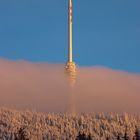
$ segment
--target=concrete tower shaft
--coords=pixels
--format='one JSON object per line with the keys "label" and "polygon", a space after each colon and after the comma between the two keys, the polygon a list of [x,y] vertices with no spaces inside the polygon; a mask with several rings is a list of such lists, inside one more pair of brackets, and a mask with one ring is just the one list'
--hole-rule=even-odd
{"label": "concrete tower shaft", "polygon": [[71,83],[75,83],[76,75],[76,65],[73,61],[73,57],[72,52],[73,51],[72,48],[72,0],[69,0],[68,9],[68,60],[66,64],[66,71],[68,74],[70,78]]}

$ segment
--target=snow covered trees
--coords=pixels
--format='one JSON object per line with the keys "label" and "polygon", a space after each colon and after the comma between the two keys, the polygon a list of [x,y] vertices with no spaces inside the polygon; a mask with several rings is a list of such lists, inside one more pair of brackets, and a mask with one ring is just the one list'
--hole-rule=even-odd
{"label": "snow covered trees", "polygon": [[60,113],[56,114],[52,113],[47,114],[45,113],[39,113],[31,111],[20,111],[12,110],[4,108],[0,108],[0,139],[4,138],[4,140],[7,138],[8,139],[19,140],[17,139],[24,140],[76,140],[74,139],[81,140],[83,137],[86,140],[127,140],[125,139],[132,140],[140,140],[140,133],[139,129],[140,121],[140,117],[135,115],[131,115],[126,113],[124,114],[115,114],[111,113],[111,114],[96,113],[86,114],[87,113],[82,114],[78,114],[74,115],[69,113]]}

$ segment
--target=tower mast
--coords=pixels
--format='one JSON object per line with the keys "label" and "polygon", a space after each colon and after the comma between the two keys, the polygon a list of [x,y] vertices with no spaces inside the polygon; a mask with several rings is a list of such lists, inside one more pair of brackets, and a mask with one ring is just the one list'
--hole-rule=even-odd
{"label": "tower mast", "polygon": [[73,61],[72,48],[72,0],[69,0],[68,9],[68,60],[66,64],[66,70],[70,78],[72,84],[75,83],[76,77],[76,65]]}
{"label": "tower mast", "polygon": [[69,0],[68,13],[68,61],[71,62],[72,62],[72,0]]}

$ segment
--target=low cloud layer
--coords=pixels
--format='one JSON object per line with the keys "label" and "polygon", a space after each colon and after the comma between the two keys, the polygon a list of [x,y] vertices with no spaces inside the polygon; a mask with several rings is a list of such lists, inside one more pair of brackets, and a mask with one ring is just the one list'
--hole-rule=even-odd
{"label": "low cloud layer", "polygon": [[119,112],[140,113],[140,108],[139,110],[140,102],[140,75],[119,71],[115,71],[107,68],[97,67],[78,67],[77,80],[75,86],[72,90],[69,85],[69,81],[67,76],[65,72],[64,65],[54,65],[46,63],[33,63],[22,61],[16,61],[0,60],[0,106],[3,107],[3,106],[18,109],[28,109],[47,112],[62,112],[71,110],[71,108],[78,112]]}

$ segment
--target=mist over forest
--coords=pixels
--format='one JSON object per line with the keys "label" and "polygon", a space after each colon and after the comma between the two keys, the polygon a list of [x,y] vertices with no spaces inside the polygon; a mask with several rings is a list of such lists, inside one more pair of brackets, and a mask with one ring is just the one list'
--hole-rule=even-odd
{"label": "mist over forest", "polygon": [[54,113],[62,112],[66,112],[73,108],[75,112],[84,112],[88,113],[93,112],[114,112],[121,113],[125,112],[139,114],[140,112],[139,108],[140,104],[140,75],[111,69],[103,67],[77,67],[77,77],[75,85],[72,89],[69,85],[69,80],[66,74],[65,69],[65,64],[36,63],[24,61],[12,61],[1,59],[0,62],[0,107],[7,107],[15,109],[24,110],[28,109],[46,112],[56,112]]}

